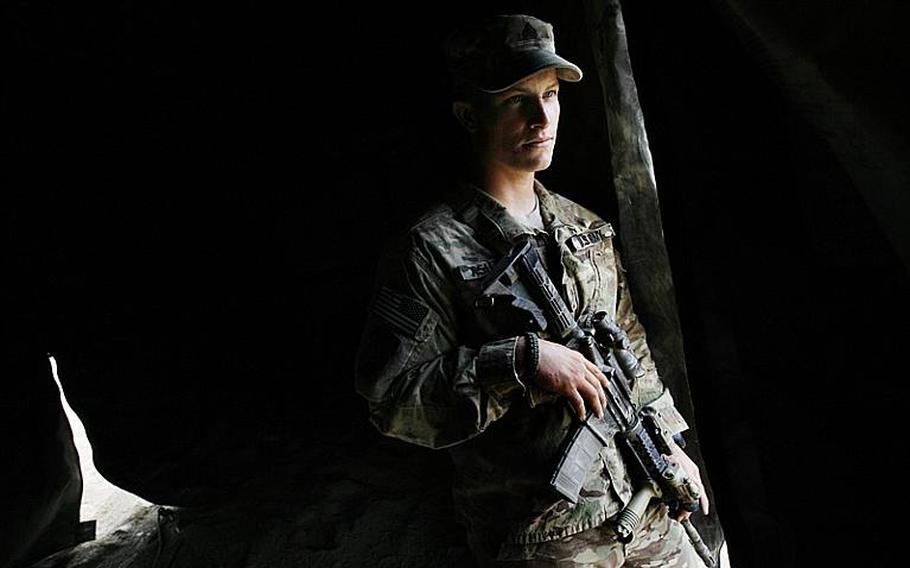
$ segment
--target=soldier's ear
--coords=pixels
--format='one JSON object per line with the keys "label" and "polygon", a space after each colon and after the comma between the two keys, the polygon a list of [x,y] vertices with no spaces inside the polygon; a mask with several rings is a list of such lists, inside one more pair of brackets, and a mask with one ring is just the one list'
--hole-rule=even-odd
{"label": "soldier's ear", "polygon": [[454,115],[460,124],[464,127],[471,133],[475,133],[478,129],[478,124],[476,112],[472,104],[464,101],[455,101],[452,105],[452,110]]}

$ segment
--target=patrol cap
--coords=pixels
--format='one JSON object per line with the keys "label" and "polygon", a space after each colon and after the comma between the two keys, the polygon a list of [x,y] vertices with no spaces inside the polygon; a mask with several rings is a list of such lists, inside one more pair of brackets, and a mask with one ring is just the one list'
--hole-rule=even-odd
{"label": "patrol cap", "polygon": [[537,18],[526,15],[496,15],[459,28],[451,33],[445,42],[445,53],[450,71],[455,78],[467,81],[482,91],[492,93],[504,91],[531,75],[546,68],[556,68],[559,79],[575,83],[583,77],[579,67],[556,54],[554,37],[552,25]]}

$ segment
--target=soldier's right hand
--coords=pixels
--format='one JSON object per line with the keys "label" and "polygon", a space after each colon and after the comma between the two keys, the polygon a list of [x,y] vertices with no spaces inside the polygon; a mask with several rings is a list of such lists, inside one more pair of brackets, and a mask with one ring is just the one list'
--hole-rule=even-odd
{"label": "soldier's right hand", "polygon": [[536,383],[541,389],[565,396],[581,420],[586,417],[586,407],[591,408],[598,417],[602,417],[606,404],[605,388],[608,384],[608,379],[597,366],[588,360],[580,353],[560,344],[540,339],[540,349]]}

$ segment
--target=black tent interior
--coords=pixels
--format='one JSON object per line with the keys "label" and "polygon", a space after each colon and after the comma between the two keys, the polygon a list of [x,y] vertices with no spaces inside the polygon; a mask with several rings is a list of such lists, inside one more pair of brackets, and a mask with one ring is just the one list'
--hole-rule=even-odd
{"label": "black tent interior", "polygon": [[[74,563],[81,478],[46,356],[54,355],[67,397],[85,424],[100,472],[117,485],[181,514],[181,530],[168,529],[168,509],[132,542],[130,565],[201,566],[471,566],[462,538],[451,517],[446,456],[383,439],[367,422],[365,403],[353,393],[352,363],[382,243],[432,200],[459,160],[462,138],[449,112],[440,41],[454,22],[488,12],[533,13],[555,24],[559,50],[592,72],[594,61],[582,2],[445,2],[426,8],[371,4],[110,3],[94,6],[22,0],[4,7],[1,153],[4,157],[2,402],[0,566],[24,566],[63,548],[45,567]],[[901,515],[899,463],[908,393],[902,357],[910,319],[907,90],[909,9],[897,1],[764,3],[753,0],[703,0],[692,2],[623,2],[626,33],[652,153],[698,431],[733,566],[885,565],[902,557],[894,523]],[[594,73],[563,90],[560,147],[544,182],[609,219],[618,217],[601,86]],[[88,543],[79,546],[97,567],[112,550]]]}

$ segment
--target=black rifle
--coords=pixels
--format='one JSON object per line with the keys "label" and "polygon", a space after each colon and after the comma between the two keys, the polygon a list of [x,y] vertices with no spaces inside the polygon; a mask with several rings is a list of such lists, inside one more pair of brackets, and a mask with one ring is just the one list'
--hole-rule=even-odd
{"label": "black rifle", "polygon": [[[580,352],[608,377],[606,414],[601,419],[589,411],[585,420],[579,420],[569,434],[550,483],[554,489],[571,502],[576,503],[587,474],[603,446],[610,444],[609,439],[616,435],[620,447],[635,470],[634,476],[640,486],[630,501],[616,517],[615,529],[620,542],[630,542],[652,497],[661,499],[674,515],[681,510],[693,512],[699,508],[700,493],[697,487],[676,462],[668,458],[673,453],[671,436],[661,426],[655,411],[648,407],[637,409],[632,401],[631,390],[633,382],[640,373],[638,360],[629,348],[628,339],[624,331],[603,312],[596,313],[582,326],[575,320],[546,271],[536,250],[529,241],[523,241],[495,266],[482,283],[483,294],[475,304],[504,316],[518,312],[526,315],[525,325],[535,330],[548,330],[551,336],[567,347]],[[714,558],[688,519],[682,523],[697,552],[709,567],[715,567]]]}

